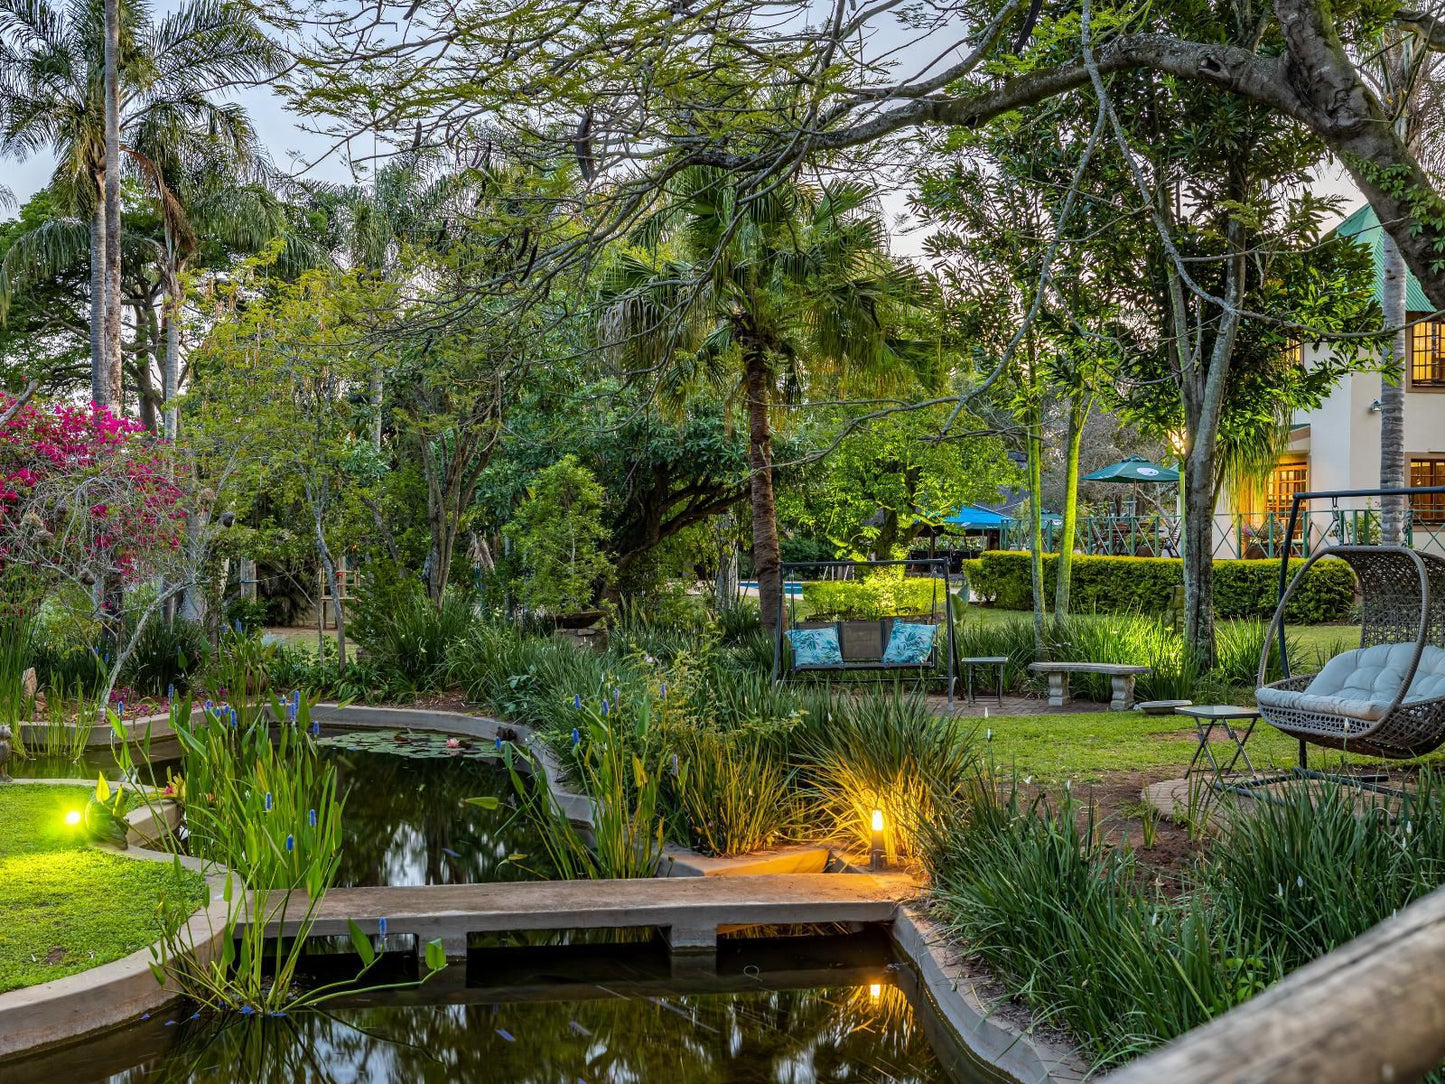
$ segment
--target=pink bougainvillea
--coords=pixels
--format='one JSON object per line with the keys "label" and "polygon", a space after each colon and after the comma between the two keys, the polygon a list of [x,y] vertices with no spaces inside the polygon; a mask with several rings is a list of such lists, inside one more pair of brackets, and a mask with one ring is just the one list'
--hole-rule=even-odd
{"label": "pink bougainvillea", "polygon": [[[155,554],[179,548],[184,520],[181,490],[168,478],[165,451],[140,424],[105,407],[30,403],[0,428],[0,562],[50,567],[54,571],[94,565],[127,578],[149,575]],[[0,395],[0,415],[14,402]]]}

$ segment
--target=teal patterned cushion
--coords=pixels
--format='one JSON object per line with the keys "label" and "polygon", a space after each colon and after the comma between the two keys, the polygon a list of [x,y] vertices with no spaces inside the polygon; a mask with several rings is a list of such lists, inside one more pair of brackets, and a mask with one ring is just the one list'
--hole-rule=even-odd
{"label": "teal patterned cushion", "polygon": [[933,624],[918,624],[895,621],[882,661],[887,664],[920,664],[926,662],[932,650],[936,629]]}
{"label": "teal patterned cushion", "polygon": [[843,663],[837,628],[831,627],[787,630],[786,634],[792,647],[795,666],[836,665]]}

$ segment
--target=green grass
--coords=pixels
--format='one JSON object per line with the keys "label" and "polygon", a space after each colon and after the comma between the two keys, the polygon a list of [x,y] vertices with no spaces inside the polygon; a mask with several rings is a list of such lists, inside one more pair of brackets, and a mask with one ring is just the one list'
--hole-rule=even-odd
{"label": "green grass", "polygon": [[[1182,775],[1197,746],[1191,721],[1182,716],[1150,716],[1134,711],[994,717],[979,723],[981,736],[991,734],[986,748],[997,766],[1036,783],[1054,783],[1069,779],[1083,783],[1099,781],[1106,772],[1121,771],[1160,773],[1175,770]],[[1296,764],[1297,743],[1261,721],[1246,747],[1256,768],[1285,767]],[[1311,766],[1324,768],[1343,759],[1350,763],[1383,763],[1373,758],[1351,755],[1346,758],[1319,748],[1311,748]],[[1445,763],[1444,751],[1418,761],[1388,762],[1394,766],[1426,762]],[[1216,757],[1232,753],[1219,727],[1215,729],[1222,742],[1215,748]]]}
{"label": "green grass", "polygon": [[0,992],[45,982],[121,958],[152,943],[161,936],[160,900],[184,900],[187,913],[201,903],[205,894],[203,877],[186,871],[178,880],[170,864],[132,859],[94,849],[87,844],[80,830],[63,823],[67,811],[83,809],[89,796],[89,787],[7,784],[0,787]]}

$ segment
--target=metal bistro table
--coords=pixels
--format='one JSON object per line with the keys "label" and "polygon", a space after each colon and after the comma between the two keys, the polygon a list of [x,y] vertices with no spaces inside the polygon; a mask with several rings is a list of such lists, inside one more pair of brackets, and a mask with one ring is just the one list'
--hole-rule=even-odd
{"label": "metal bistro table", "polygon": [[1003,707],[1006,669],[1011,659],[1007,656],[962,657],[959,662],[965,668],[967,685],[967,702],[972,705],[975,699],[974,694],[974,666],[992,666],[997,668],[997,701],[999,706]]}
{"label": "metal bistro table", "polygon": [[[1246,745],[1260,717],[1257,708],[1228,705],[1191,705],[1175,708],[1176,713],[1190,717],[1195,723],[1199,743],[1186,772],[1186,780],[1192,775],[1202,758],[1206,759],[1213,777],[1211,785],[1217,791],[1249,792],[1248,784],[1229,783],[1227,779],[1241,759],[1252,782],[1258,775],[1247,753]],[[1234,751],[1227,765],[1221,766],[1211,747],[1214,728],[1223,726],[1226,737],[1234,745]]]}

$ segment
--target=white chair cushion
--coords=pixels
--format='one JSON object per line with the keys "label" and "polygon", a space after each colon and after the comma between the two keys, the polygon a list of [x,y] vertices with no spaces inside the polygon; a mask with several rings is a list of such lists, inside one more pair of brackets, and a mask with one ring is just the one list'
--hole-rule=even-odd
{"label": "white chair cushion", "polygon": [[[1257,702],[1266,707],[1284,707],[1373,721],[1380,719],[1398,694],[1415,649],[1414,644],[1388,644],[1347,651],[1330,659],[1303,691],[1264,689],[1257,690]],[[1422,651],[1420,661],[1403,703],[1408,704],[1445,696],[1445,650],[1428,644]]]}

